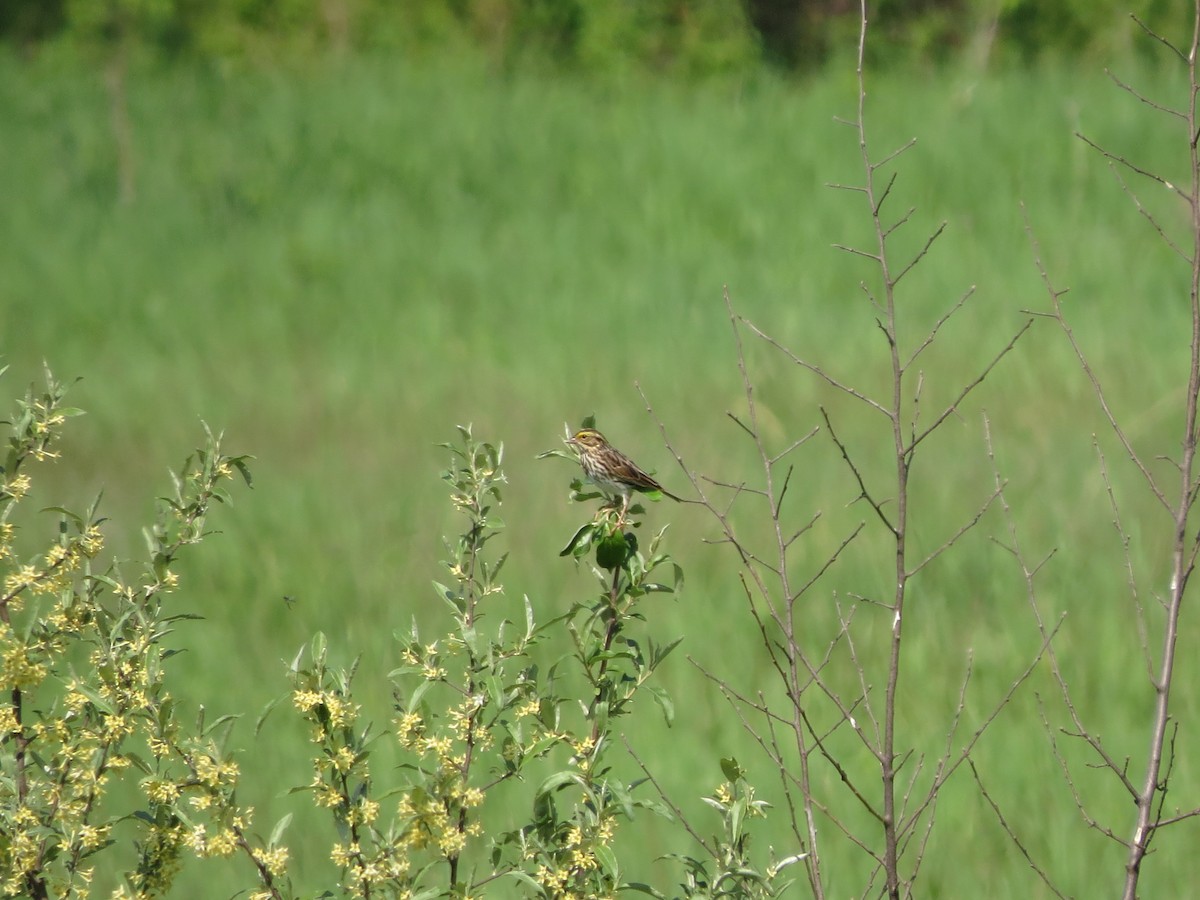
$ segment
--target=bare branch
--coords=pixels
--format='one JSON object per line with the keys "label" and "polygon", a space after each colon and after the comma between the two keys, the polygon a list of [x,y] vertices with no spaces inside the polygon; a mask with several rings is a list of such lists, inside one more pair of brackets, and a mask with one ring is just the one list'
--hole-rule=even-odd
{"label": "bare branch", "polygon": [[633,748],[626,736],[622,735],[622,740],[628,752],[663,801],[674,814],[676,818],[697,843],[711,857],[716,857],[716,849],[708,844],[702,836],[693,828],[681,809],[673,802],[649,769]]}
{"label": "bare branch", "polygon": [[835,388],[865,403],[886,416],[890,415],[883,405],[832,377],[820,367],[797,356],[773,338],[759,329],[753,322],[744,318],[740,320],[757,335],[785,354],[794,363],[814,373]]}
{"label": "bare branch", "polygon": [[833,248],[841,250],[850,254],[859,256],[878,263],[880,257],[876,254],[843,244],[835,242],[831,245]]}
{"label": "bare branch", "polygon": [[[913,137],[907,142],[879,160],[871,164],[872,173],[877,170],[885,166],[911,148],[917,143],[917,138]],[[881,206],[877,204],[874,211],[877,216]],[[890,191],[890,182],[888,188]]]}
{"label": "bare branch", "polygon": [[1183,52],[1167,39],[1146,25],[1144,21],[1134,13],[1130,13],[1131,19],[1150,37],[1164,46],[1177,56],[1181,62],[1188,65],[1189,59]]}
{"label": "bare branch", "polygon": [[956,313],[963,307],[967,300],[974,295],[976,288],[973,284],[967,291],[963,293],[952,307],[937,320],[921,344],[914,350],[903,367],[905,371],[909,369],[921,353],[933,342],[943,325]]}
{"label": "bare branch", "polygon": [[971,519],[964,524],[940,546],[933,551],[916,566],[909,571],[909,577],[913,576],[955,544],[963,535],[976,526],[1000,494],[997,487],[982,504]]}
{"label": "bare branch", "polygon": [[1026,230],[1031,242],[1036,266],[1050,296],[1053,310],[1052,316],[1058,323],[1068,340],[1084,373],[1091,385],[1110,427],[1125,449],[1128,456],[1142,474],[1153,494],[1169,514],[1173,512],[1172,506],[1124,432],[1109,405],[1104,391],[1066,319],[1061,304],[1062,291],[1054,289],[1041,257],[1039,244],[1026,215]]}
{"label": "bare branch", "polygon": [[999,806],[986,789],[973,761],[969,761],[970,769],[982,796],[992,809],[1001,826],[1029,865],[1050,891],[1063,900],[1067,900],[1067,896],[1057,889],[1047,874],[1034,860],[1024,844],[1005,818]]}
{"label": "bare branch", "polygon": [[1137,210],[1151,225],[1164,243],[1186,263],[1191,265],[1191,259],[1188,255],[1167,233],[1156,217],[1149,210],[1144,207],[1136,193],[1130,187],[1117,168],[1110,163],[1110,169],[1124,192],[1135,206]]}
{"label": "bare branch", "polygon": [[1107,150],[1096,143],[1080,132],[1075,132],[1076,136],[1109,160],[1157,183],[1171,191],[1190,205],[1192,201],[1190,196],[1181,189],[1163,177],[1138,166],[1122,156]]}
{"label": "bare branch", "polygon": [[1187,117],[1185,112],[1171,108],[1153,101],[1125,82],[1109,69],[1105,68],[1105,72],[1114,83],[1122,90],[1128,93],[1143,104],[1185,122]]}
{"label": "bare branch", "polygon": [[1140,599],[1130,551],[1130,537],[1122,523],[1118,503],[1109,477],[1106,460],[1098,441],[1093,442],[1099,461],[1101,477],[1105,486],[1113,516],[1113,525],[1121,544],[1130,598],[1134,607],[1139,637],[1148,676],[1153,680],[1153,664],[1149,647],[1149,640],[1144,609]]}
{"label": "bare branch", "polygon": [[918,252],[900,272],[893,278],[892,282],[893,286],[899,283],[927,254],[935,241],[939,238],[946,228],[947,224],[944,220],[930,236],[922,247]]}
{"label": "bare branch", "polygon": [[860,499],[865,499],[875,512],[883,524],[893,535],[897,535],[897,530],[883,511],[880,504],[874,500],[864,482],[861,474],[850,456],[846,447],[837,436],[825,409],[822,405],[820,411],[825,421],[829,434],[841,453],[844,460],[854,475],[860,489]]}
{"label": "bare branch", "polygon": [[1028,331],[1032,325],[1032,319],[1028,319],[1009,341],[978,374],[975,378],[964,386],[956,397],[937,418],[914,438],[904,450],[905,455],[911,455],[914,449],[931,434],[950,416],[956,412],[959,405],[968,395],[972,391],[981,384],[1000,361],[1014,348],[1017,343]]}

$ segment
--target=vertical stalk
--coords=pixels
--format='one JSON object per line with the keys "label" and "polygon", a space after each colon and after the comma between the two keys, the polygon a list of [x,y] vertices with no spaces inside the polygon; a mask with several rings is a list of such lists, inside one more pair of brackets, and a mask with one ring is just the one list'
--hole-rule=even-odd
{"label": "vertical stalk", "polygon": [[908,574],[906,559],[907,488],[912,450],[906,446],[902,421],[904,368],[899,352],[895,304],[895,282],[892,278],[887,253],[887,232],[880,218],[880,209],[887,192],[877,193],[874,176],[878,167],[871,159],[865,132],[865,49],[867,26],[867,3],[861,0],[861,21],[857,68],[859,88],[857,118],[859,145],[865,177],[863,190],[869,204],[876,240],[875,260],[879,267],[883,292],[884,332],[889,345],[892,380],[891,404],[886,411],[890,420],[896,469],[896,512],[891,528],[895,546],[893,616],[885,700],[883,740],[877,751],[883,794],[884,863],[887,897],[899,900],[900,893],[898,832],[896,802],[895,710],[902,655],[903,614]]}
{"label": "vertical stalk", "polygon": [[1200,1],[1194,8],[1193,34],[1188,59],[1190,93],[1186,117],[1190,170],[1190,194],[1192,243],[1190,299],[1192,320],[1191,353],[1180,472],[1179,500],[1174,512],[1174,539],[1172,548],[1171,585],[1160,667],[1153,684],[1155,692],[1155,710],[1145,778],[1136,798],[1137,820],[1129,845],[1123,900],[1136,900],[1141,865],[1157,828],[1154,806],[1166,787],[1160,781],[1166,737],[1170,719],[1170,693],[1174,672],[1178,625],[1185,590],[1195,562],[1193,553],[1189,552],[1187,531],[1191,509],[1196,499],[1196,487],[1193,483],[1197,442],[1197,409],[1200,392],[1200,155],[1197,148],[1198,136],[1197,98],[1200,91],[1197,75],[1197,58],[1200,45]]}

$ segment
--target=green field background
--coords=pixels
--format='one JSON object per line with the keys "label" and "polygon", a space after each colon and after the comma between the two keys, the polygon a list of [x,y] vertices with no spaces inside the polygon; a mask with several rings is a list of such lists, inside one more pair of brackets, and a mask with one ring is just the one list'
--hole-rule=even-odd
{"label": "green field background", "polygon": [[[417,621],[430,640],[450,626],[430,584],[458,524],[439,478],[456,423],[506,447],[506,591],[491,616],[518,616],[523,595],[544,620],[593,592],[591,575],[556,554],[589,512],[568,502],[571,466],[535,457],[586,415],[675,492],[695,495],[640,399],[639,384],[690,470],[723,482],[760,484],[753,448],[725,413],[746,408],[723,290],[738,310],[797,353],[876,397],[888,390],[887,349],[859,283],[876,273],[833,244],[865,244],[871,232],[862,197],[828,187],[863,180],[855,133],[834,119],[854,117],[857,90],[851,63],[795,81],[764,74],[691,83],[494,72],[484,65],[360,57],[316,61],[301,71],[196,65],[133,67],[127,84],[136,159],[136,202],[117,203],[116,159],[102,74],[86,65],[0,59],[0,348],[4,396],[17,397],[48,362],[89,415],[71,422],[61,462],[35,469],[32,505],[83,507],[102,489],[110,550],[134,558],[168,474],[202,438],[201,420],[225,432],[227,452],[254,454],[255,485],[210,520],[217,533],[181,561],[178,610],[202,615],[173,634],[175,695],[212,715],[238,712],[244,802],[263,832],[288,811],[295,882],[311,894],[337,877],[327,857],[337,832],[306,796],[285,793],[312,777],[305,732],[286,703],[254,734],[256,714],[287,690],[286,663],[318,629],[345,664],[361,654],[357,698],[380,728],[389,720],[397,632]],[[890,211],[917,210],[893,247],[903,260],[944,220],[947,232],[899,290],[901,331],[911,346],[972,285],[976,293],[923,357],[922,421],[929,421],[1048,298],[1035,265],[1027,225],[1135,447],[1148,458],[1178,453],[1189,344],[1188,274],[1076,131],[1186,184],[1185,135],[1111,84],[1099,66],[1047,63],[1014,71],[916,67],[869,74],[868,129],[876,157],[917,138],[899,162]],[[1029,563],[1055,552],[1037,581],[1043,616],[1062,625],[1056,645],[1082,717],[1140,779],[1153,701],[1094,435],[1105,455],[1153,636],[1168,583],[1170,524],[1106,429],[1092,391],[1057,326],[1043,319],[918,456],[912,483],[915,559],[939,545],[976,511],[994,485],[984,439],[984,410]],[[654,600],[644,629],[657,640],[685,639],[659,673],[678,710],[670,730],[649,702],[620,728],[703,834],[718,826],[698,799],[720,782],[719,756],[737,755],[765,798],[781,801],[775,774],[701,667],[746,693],[780,693],[739,585],[735,557],[702,507],[648,504],[647,529],[670,525],[667,547],[688,574],[680,597]],[[1039,639],[1003,518],[993,513],[911,586],[898,738],[927,783],[972,659],[963,734],[977,726],[1039,650]],[[977,745],[977,769],[1027,848],[1069,896],[1113,894],[1123,879],[1124,849],[1085,824],[1042,726],[1069,723],[1044,664]],[[810,575],[860,520],[868,531],[803,600],[802,634],[818,654],[857,595],[886,599],[892,578],[888,545],[824,430],[797,452],[788,522],[822,516],[796,556],[797,572]],[[963,769],[945,790],[916,892],[925,897],[1049,897]],[[777,450],[820,424],[824,404],[879,496],[891,496],[887,422],[747,336],[746,353],[766,433]],[[1174,705],[1179,732],[1167,810],[1199,802],[1197,618],[1185,609]],[[658,856],[688,848],[678,827],[650,817],[629,826],[617,846],[629,875],[670,892],[678,874]],[[1055,730],[1088,813],[1121,837],[1132,827],[1134,804],[1084,750]],[[1162,835],[1145,865],[1144,897],[1186,897],[1194,880],[1195,826],[1184,823]],[[830,897],[858,895],[870,861],[826,823],[822,832]],[[175,895],[224,897],[251,883],[241,860],[186,863]],[[881,696],[889,615],[862,603],[858,649]],[[1183,102],[1178,74],[1114,61],[1112,67],[1158,100]],[[846,822],[877,838],[829,766],[815,766],[822,795]],[[1161,186],[1142,180],[1146,203],[1180,236],[1187,216]],[[782,806],[756,836],[760,852],[794,853]],[[767,518],[748,501],[736,513],[746,539],[765,549]],[[377,787],[400,783],[399,757],[384,739],[374,761]],[[57,527],[51,514],[27,519],[20,540],[31,550]],[[492,822],[518,821],[530,799],[515,788]],[[871,762],[839,731],[847,764],[866,779]],[[857,681],[849,659],[835,658],[832,680],[850,689]],[[97,896],[114,885],[108,861],[97,872]]]}

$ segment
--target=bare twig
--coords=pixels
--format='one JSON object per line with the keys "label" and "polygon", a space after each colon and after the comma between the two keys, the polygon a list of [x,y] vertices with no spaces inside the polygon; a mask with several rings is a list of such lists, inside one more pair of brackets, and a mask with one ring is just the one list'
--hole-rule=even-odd
{"label": "bare twig", "polygon": [[1062,900],[1067,900],[1067,896],[1057,889],[1043,868],[1037,864],[1023,842],[1005,818],[999,806],[989,793],[984,784],[973,761],[969,761],[970,769],[982,796],[992,809],[1001,826],[1029,865],[1051,892]]}

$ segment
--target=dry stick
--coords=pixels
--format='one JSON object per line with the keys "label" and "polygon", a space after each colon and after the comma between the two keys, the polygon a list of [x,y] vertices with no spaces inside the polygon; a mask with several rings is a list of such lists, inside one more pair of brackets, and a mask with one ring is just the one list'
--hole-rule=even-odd
{"label": "dry stick", "polygon": [[1178,57],[1180,61],[1186,64],[1189,60],[1187,56],[1178,48],[1163,36],[1147,26],[1142,19],[1135,14],[1131,13],[1130,17],[1148,36],[1164,45],[1168,49]]}
{"label": "dry stick", "polygon": [[[1035,694],[1039,708],[1039,714],[1053,754],[1061,769],[1078,811],[1087,825],[1123,847],[1129,849],[1129,843],[1118,836],[1110,829],[1100,824],[1088,811],[1074,782],[1069,765],[1059,748],[1054,735],[1054,731],[1046,715],[1042,699],[1039,694]],[[1064,729],[1063,733],[1076,738],[1079,735],[1067,733]]]}
{"label": "dry stick", "polygon": [[912,827],[924,810],[936,801],[941,788],[967,759],[983,735],[1008,705],[1019,688],[1027,682],[1043,657],[1049,655],[1052,642],[1065,618],[1064,616],[1050,632],[1044,635],[1041,647],[1025,669],[1013,680],[1008,689],[995,704],[989,714],[974,731],[959,750],[953,761],[947,764],[931,785],[924,800],[912,813],[901,822],[901,828],[905,831]]}
{"label": "dry stick", "polygon": [[1158,183],[1172,192],[1185,201],[1191,203],[1191,196],[1165,178],[1141,167],[1132,162],[1125,157],[1105,149],[1080,132],[1075,132],[1075,136],[1083,141],[1110,161],[1126,168],[1140,175]]}
{"label": "dry stick", "polygon": [[[1007,529],[1010,543],[1006,545],[993,538],[995,543],[1011,555],[1021,571],[1026,590],[1026,597],[1045,648],[1045,656],[1049,660],[1051,671],[1069,714],[1077,730],[1070,735],[1084,740],[1100,758],[1106,767],[1118,777],[1132,798],[1136,798],[1138,792],[1128,777],[1125,767],[1118,765],[1105,748],[1100,737],[1087,730],[1077,709],[1051,640],[1053,633],[1047,626],[1039,608],[1035,583],[1036,576],[1053,555],[1053,551],[1031,568],[1028,564],[1021,546],[1012,512],[1004,492],[1004,482],[997,467],[990,432],[990,425],[985,416],[985,430],[988,456],[993,468],[993,477],[1000,490],[998,498]],[[1065,759],[1059,755],[1052,735],[1049,735],[1057,756],[1065,768]],[[1065,613],[1053,630],[1061,627]]]}
{"label": "dry stick", "polygon": [[859,486],[860,492],[859,499],[865,499],[874,511],[887,530],[895,537],[899,536],[896,526],[891,522],[883,511],[881,503],[875,501],[865,484],[864,480],[857,466],[853,461],[845,445],[838,437],[824,407],[822,405],[819,409],[825,422],[831,438],[840,451],[842,457],[854,476]]}
{"label": "dry stick", "polygon": [[1186,113],[1182,111],[1166,106],[1150,99],[1131,85],[1123,81],[1114,73],[1106,67],[1105,72],[1118,88],[1128,93],[1143,104],[1180,120],[1186,121]]}
{"label": "dry stick", "polygon": [[884,861],[886,892],[890,900],[899,900],[900,892],[896,798],[896,701],[899,682],[907,579],[907,514],[910,456],[905,450],[901,419],[903,374],[897,341],[894,283],[887,253],[886,238],[879,212],[885,195],[877,197],[875,183],[877,165],[872,162],[866,134],[866,113],[865,54],[867,26],[866,0],[862,0],[856,73],[858,85],[856,129],[865,179],[863,191],[870,205],[886,321],[880,324],[886,335],[891,359],[892,385],[890,404],[885,410],[891,426],[896,469],[896,513],[890,525],[895,545],[893,619],[889,652],[883,716],[883,742],[876,753],[880,768],[883,813]]}
{"label": "dry stick", "polygon": [[681,809],[674,803],[633,748],[626,736],[622,735],[622,740],[628,752],[645,775],[660,797],[675,815],[678,820],[692,837],[710,857],[716,858],[716,849],[709,845],[691,825]]}
{"label": "dry stick", "polygon": [[986,789],[973,761],[969,761],[970,769],[982,795],[992,809],[1002,827],[1029,865],[1050,891],[1063,900],[1067,900],[1067,896],[1057,889],[1044,870],[1036,863],[1023,843],[1005,818],[1000,808]]}
{"label": "dry stick", "polygon": [[[781,783],[790,796],[789,786],[794,785],[804,791],[800,778],[792,773],[783,757],[774,728],[776,722],[788,723],[777,714],[770,711],[764,699],[757,703],[746,698],[714,674],[708,671],[690,656],[689,661],[707,678],[716,685],[739,718],[744,729],[778,768]],[[881,815],[855,785],[849,774],[833,755],[820,744],[825,738],[817,738],[814,731],[814,742],[821,751],[823,756],[834,768],[845,785],[869,814],[879,820]],[[809,801],[844,835],[879,864],[881,860],[877,853],[835,816],[829,809],[814,798]],[[771,732],[771,741],[766,740],[749,722],[738,703],[744,704],[763,716]]]}
{"label": "dry stick", "polygon": [[1093,437],[1093,444],[1099,460],[1101,477],[1104,483],[1113,517],[1113,524],[1122,547],[1129,592],[1135,611],[1139,637],[1148,677],[1153,678],[1153,665],[1149,645],[1149,639],[1144,609],[1140,599],[1130,551],[1130,536],[1123,526],[1118,503],[1110,480],[1105,456],[1097,440]]}
{"label": "dry stick", "polygon": [[[854,640],[849,628],[851,617],[847,617],[842,614],[840,601],[837,606],[839,620],[846,635],[847,646],[851,661],[858,676],[865,711],[873,729],[875,745],[882,745],[882,730],[870,701],[870,689],[866,681],[866,667],[860,660]],[[859,734],[860,739],[870,747],[868,738],[861,733],[861,729],[856,720],[852,718],[849,723]]]}
{"label": "dry stick", "polygon": [[[969,650],[967,656],[967,666],[960,687],[957,704],[950,728],[947,733],[945,749],[938,761],[934,776],[935,784],[945,771],[947,763],[952,755],[954,738],[960,726],[966,703],[966,696],[973,672],[973,652]],[[932,834],[936,816],[937,798],[933,797],[930,807],[930,813],[920,842],[912,875],[914,879],[924,859],[929,840]],[[918,817],[912,820],[914,833]],[[907,809],[908,798],[906,794],[904,805]]]}
{"label": "dry stick", "polygon": [[1035,264],[1051,299],[1053,312],[1046,314],[1038,314],[1054,319],[1063,331],[1086,377],[1091,385],[1107,421],[1131,460],[1141,473],[1151,491],[1168,513],[1174,515],[1175,510],[1133,446],[1112,410],[1099,380],[1078,343],[1062,309],[1061,299],[1065,291],[1055,289],[1041,259],[1040,246],[1026,215],[1026,231],[1032,246]]}
{"label": "dry stick", "polygon": [[973,284],[969,289],[960,296],[956,303],[939,318],[921,343],[909,357],[903,368],[907,371],[921,354],[934,340],[942,328],[965,304],[975,294],[976,288]]}
{"label": "dry stick", "polygon": [[1136,193],[1131,189],[1126,181],[1121,175],[1116,165],[1110,162],[1110,170],[1120,185],[1123,191],[1134,204],[1137,210],[1152,226],[1162,241],[1186,263],[1190,266],[1191,260],[1186,253],[1167,233],[1154,214],[1144,207]]}
{"label": "dry stick", "polygon": [[931,434],[951,415],[955,413],[962,402],[975,388],[979,386],[1006,355],[1013,350],[1018,341],[1026,334],[1032,325],[1033,319],[1029,318],[1006,344],[979,373],[972,381],[967,384],[937,418],[918,435],[911,442],[903,451],[906,455],[910,456],[917,445],[923,441]]}
{"label": "dry stick", "polygon": [[1170,691],[1173,679],[1179,618],[1188,581],[1194,567],[1194,555],[1189,558],[1187,530],[1194,497],[1193,476],[1197,443],[1197,416],[1200,391],[1200,153],[1196,141],[1198,118],[1197,98],[1200,91],[1197,55],[1200,50],[1200,0],[1196,1],[1194,8],[1193,32],[1188,61],[1190,94],[1187,109],[1187,132],[1189,155],[1191,225],[1193,242],[1190,294],[1192,320],[1191,353],[1180,478],[1181,487],[1178,507],[1174,510],[1175,528],[1172,552],[1172,579],[1159,675],[1153,681],[1156,697],[1154,721],[1144,782],[1137,798],[1138,812],[1126,866],[1124,900],[1136,900],[1141,866],[1160,821],[1151,822],[1156,792],[1168,788],[1165,780],[1160,784],[1163,747],[1170,716]]}
{"label": "dry stick", "polygon": [[[751,566],[747,568],[770,614],[787,641],[789,664],[785,685],[791,696],[800,696],[799,673],[795,663],[798,658],[807,669],[810,676],[827,695],[834,695],[798,645],[795,634],[794,608],[795,596],[791,590],[788,572],[788,543],[782,532],[774,482],[774,468],[761,436],[753,384],[748,372],[743,345],[727,287],[724,298],[734,334],[738,366],[748,407],[749,424],[742,426],[752,437],[762,465],[765,481],[765,495],[772,513],[779,563],[776,575],[787,608],[785,613],[776,606],[759,572]],[[801,795],[807,840],[802,843],[807,854],[804,861],[809,882],[816,900],[824,900],[824,890],[820,868],[820,856],[809,768],[810,751],[803,727],[793,727],[793,735],[798,755],[801,773]],[[709,504],[708,508],[718,517],[727,537],[734,538],[728,518]],[[745,561],[747,549],[738,542],[733,544]],[[837,707],[844,710],[844,705],[834,696]]]}
{"label": "dry stick", "polygon": [[994,490],[983,502],[973,517],[964,523],[944,542],[932,551],[909,572],[910,577],[915,575],[953,546],[969,531],[977,525],[998,497],[998,490]]}
{"label": "dry stick", "polygon": [[783,353],[795,364],[815,374],[836,389],[862,402],[886,416],[890,417],[890,413],[883,405],[854,388],[840,381],[828,373],[821,367],[798,356],[775,339],[761,330],[751,321],[739,316],[740,321],[759,337]]}

